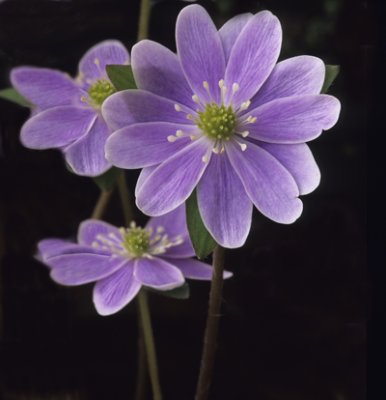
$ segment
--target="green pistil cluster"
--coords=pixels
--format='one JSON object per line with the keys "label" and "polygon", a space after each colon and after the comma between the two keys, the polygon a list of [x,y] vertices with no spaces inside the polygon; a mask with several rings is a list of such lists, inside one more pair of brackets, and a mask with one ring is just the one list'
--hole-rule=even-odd
{"label": "green pistil cluster", "polygon": [[122,246],[127,250],[130,255],[135,258],[140,257],[148,251],[150,244],[150,233],[146,230],[142,228],[138,227],[134,227],[126,230],[123,236],[123,241]]}
{"label": "green pistil cluster", "polygon": [[90,102],[94,107],[101,107],[101,106],[105,99],[111,95],[116,92],[114,87],[111,82],[106,79],[99,79],[92,84],[89,88],[88,91]]}
{"label": "green pistil cluster", "polygon": [[212,139],[221,140],[229,140],[233,135],[236,124],[236,116],[231,106],[227,107],[223,104],[220,106],[215,103],[210,103],[205,106],[205,111],[198,111],[198,117],[196,121],[197,126],[200,128],[205,135]]}

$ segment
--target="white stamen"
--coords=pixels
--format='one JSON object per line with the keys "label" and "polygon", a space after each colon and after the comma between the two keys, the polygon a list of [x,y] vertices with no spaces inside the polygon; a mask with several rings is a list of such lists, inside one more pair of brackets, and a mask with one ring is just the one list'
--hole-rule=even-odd
{"label": "white stamen", "polygon": [[209,161],[209,155],[207,154],[202,157],[202,160],[204,163],[208,163]]}
{"label": "white stamen", "polygon": [[184,136],[184,132],[181,130],[177,130],[176,132],[176,136],[179,138],[183,137]]}
{"label": "white stamen", "polygon": [[163,233],[165,231],[164,227],[160,226],[158,226],[157,229],[157,233]]}
{"label": "white stamen", "polygon": [[180,105],[178,104],[174,104],[174,107],[177,112],[180,112],[182,109]]}
{"label": "white stamen", "polygon": [[237,83],[233,83],[232,86],[232,93],[235,94],[239,89],[239,84]]}
{"label": "white stamen", "polygon": [[249,131],[243,131],[242,133],[241,131],[241,136],[245,138],[249,135]]}
{"label": "white stamen", "polygon": [[187,114],[186,117],[188,120],[192,120],[193,122],[194,118],[192,114]]}
{"label": "white stamen", "polygon": [[209,83],[207,81],[203,81],[203,87],[207,90],[209,90]]}
{"label": "white stamen", "polygon": [[131,221],[130,224],[130,228],[136,228],[136,224],[135,221]]}
{"label": "white stamen", "polygon": [[94,64],[98,66],[100,65],[100,60],[97,58],[94,59]]}
{"label": "white stamen", "polygon": [[244,143],[236,142],[238,143],[240,147],[243,152],[247,149],[247,145]]}
{"label": "white stamen", "polygon": [[172,143],[176,141],[177,139],[177,137],[172,135],[171,135],[167,136],[167,138],[168,142]]}
{"label": "white stamen", "polygon": [[252,116],[248,116],[246,120],[244,120],[248,123],[252,123],[256,122],[257,118]]}
{"label": "white stamen", "polygon": [[85,96],[82,96],[81,99],[82,102],[87,102],[87,100]]}
{"label": "white stamen", "polygon": [[244,111],[244,110],[248,109],[249,105],[250,107],[251,101],[249,100],[245,102],[243,102],[240,106],[240,111]]}
{"label": "white stamen", "polygon": [[218,84],[220,89],[222,89],[224,87],[225,83],[223,79],[221,79]]}
{"label": "white stamen", "polygon": [[191,142],[192,141],[193,141],[197,139],[199,137],[195,135],[190,135]]}
{"label": "white stamen", "polygon": [[195,93],[193,96],[192,94],[192,99],[195,103],[200,104],[200,102],[199,98]]}

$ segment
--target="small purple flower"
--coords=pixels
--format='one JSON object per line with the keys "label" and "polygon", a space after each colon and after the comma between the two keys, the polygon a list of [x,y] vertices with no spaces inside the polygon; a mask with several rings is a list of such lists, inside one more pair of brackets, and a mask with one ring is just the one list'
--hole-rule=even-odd
{"label": "small purple flower", "polygon": [[[185,207],[181,206],[172,212],[163,216],[150,219],[145,228],[141,228],[132,223],[129,228],[119,228],[98,220],[86,220],[80,224],[78,234],[78,244],[59,239],[46,239],[38,242],[39,259],[51,268],[51,276],[54,281],[63,285],[76,286],[96,281],[93,292],[93,300],[98,313],[102,315],[110,315],[120,310],[130,302],[140,290],[142,285],[159,290],[170,290],[182,285],[186,278],[201,280],[210,280],[212,276],[212,267],[198,260],[190,259],[194,254],[187,230],[185,216]],[[224,278],[231,277],[231,272],[224,272]]]}
{"label": "small purple flower", "polygon": [[141,41],[132,48],[132,67],[139,90],[128,90],[113,95],[103,105],[102,112],[109,126],[115,131],[106,143],[106,158],[120,168],[143,168],[136,188],[137,206],[146,214],[156,216],[171,211],[185,201],[197,186],[198,205],[204,224],[218,243],[225,247],[233,248],[243,245],[250,229],[253,203],[264,216],[280,223],[293,223],[302,213],[302,202],[298,197],[314,190],[320,182],[320,172],[309,148],[305,143],[317,137],[336,123],[340,110],[340,102],[332,96],[320,94],[325,74],[325,66],[319,58],[308,56],[299,56],[276,63],[281,49],[282,33],[279,20],[269,11],[238,15],[230,20],[218,31],[207,13],[201,6],[191,5],[183,9],[178,16],[176,27],[177,55],[159,44],[148,40]]}
{"label": "small purple flower", "polygon": [[88,176],[97,176],[109,169],[111,165],[104,157],[104,146],[110,132],[101,114],[101,106],[104,100],[116,91],[106,75],[105,66],[109,64],[129,64],[129,55],[125,47],[119,41],[107,40],[96,45],[87,51],[80,61],[77,79],[73,79],[67,74],[57,70],[25,66],[14,68],[11,72],[11,81],[16,90],[33,104],[32,116],[23,126],[21,132],[21,141],[24,146],[34,149],[47,149],[54,148],[59,149],[63,152],[67,162],[76,174]]}

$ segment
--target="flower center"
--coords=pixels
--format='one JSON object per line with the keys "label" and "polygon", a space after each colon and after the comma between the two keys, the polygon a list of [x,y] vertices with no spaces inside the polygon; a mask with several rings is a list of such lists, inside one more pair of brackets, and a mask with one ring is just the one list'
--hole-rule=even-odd
{"label": "flower center", "polygon": [[150,238],[151,232],[142,228],[136,226],[126,229],[122,232],[122,236],[123,240],[122,245],[133,258],[137,258],[142,256],[148,252],[151,243]]}
{"label": "flower center", "polygon": [[95,107],[100,108],[105,99],[117,91],[109,80],[105,79],[98,79],[89,87],[88,92],[89,97],[91,105]]}
{"label": "flower center", "polygon": [[219,105],[215,103],[206,103],[204,111],[198,111],[197,114],[196,124],[207,137],[216,140],[230,140],[234,133],[236,126],[236,115],[231,106]]}

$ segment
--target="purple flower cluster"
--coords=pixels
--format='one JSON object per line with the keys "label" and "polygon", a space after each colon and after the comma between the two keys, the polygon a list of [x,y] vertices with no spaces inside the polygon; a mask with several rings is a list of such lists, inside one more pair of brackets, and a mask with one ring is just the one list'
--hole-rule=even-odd
{"label": "purple flower cluster", "polygon": [[[39,242],[39,257],[51,270],[51,278],[59,284],[72,286],[95,282],[93,293],[93,299],[97,312],[102,315],[108,315],[118,312],[132,300],[143,286],[163,291],[172,289],[182,285],[187,279],[210,280],[212,276],[212,267],[198,260],[190,259],[194,254],[187,229],[185,215],[185,207],[182,206],[170,213],[160,217],[150,219],[145,228],[138,227],[133,222],[129,228],[119,228],[98,220],[86,220],[80,224],[76,243],[58,239],[46,239]],[[228,278],[233,274],[225,272],[223,277]]]}
{"label": "purple flower cluster", "polygon": [[26,147],[34,149],[47,149],[54,148],[59,149],[63,152],[67,162],[73,171],[79,175],[92,176],[100,175],[111,167],[111,163],[106,160],[104,153],[104,146],[110,132],[101,114],[101,107],[105,99],[116,91],[107,76],[105,68],[107,64],[129,64],[129,54],[125,48],[119,41],[109,40],[100,43],[91,48],[80,60],[78,76],[74,79],[65,73],[51,69],[25,66],[14,68],[11,73],[11,81],[14,87],[28,100],[33,104],[32,116],[23,126],[21,132],[21,141]]}
{"label": "purple flower cluster", "polygon": [[123,91],[110,96],[103,105],[102,114],[113,132],[106,143],[106,157],[112,164],[121,168],[143,168],[136,189],[136,204],[146,215],[157,216],[169,212],[184,203],[196,187],[199,209],[205,226],[220,245],[230,248],[243,246],[250,229],[253,205],[265,216],[279,223],[293,223],[302,213],[302,203],[298,196],[312,192],[319,184],[321,174],[309,148],[305,143],[317,137],[336,123],[340,112],[340,102],[333,96],[320,94],[325,74],[325,66],[319,58],[308,56],[298,56],[277,63],[282,41],[282,32],[279,20],[269,11],[238,15],[227,22],[218,31],[207,13],[201,6],[191,5],[183,9],[178,16],[176,27],[177,55],[158,43],[147,40],[138,43],[132,48],[131,62],[138,89]]}

